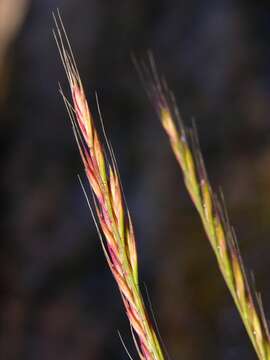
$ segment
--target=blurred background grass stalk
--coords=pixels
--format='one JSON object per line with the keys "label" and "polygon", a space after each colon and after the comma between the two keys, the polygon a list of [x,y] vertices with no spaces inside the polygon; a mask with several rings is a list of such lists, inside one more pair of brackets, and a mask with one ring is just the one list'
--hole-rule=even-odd
{"label": "blurred background grass stalk", "polygon": [[[58,12],[58,19],[55,18],[56,30],[54,34],[70,86],[73,104],[71,105],[62,93],[71,120],[74,132],[89,183],[92,189],[96,212],[103,235],[99,234],[104,253],[111,271],[118,285],[130,324],[134,341],[141,360],[164,360],[160,344],[147,312],[139,286],[136,244],[131,218],[123,197],[121,184],[114,156],[111,147],[106,138],[109,154],[106,154],[102,145],[93,120],[70,46],[60,17]],[[106,242],[102,239],[104,235]]]}
{"label": "blurred background grass stalk", "polygon": [[[0,80],[1,84],[7,84],[8,77],[9,73],[8,68],[10,60],[9,55],[10,47],[16,35],[22,24],[28,9],[29,0],[1,0],[0,3]],[[0,105],[2,101],[3,103],[7,91],[4,86],[0,86]]]}
{"label": "blurred background grass stalk", "polygon": [[168,89],[166,83],[159,79],[154,61],[150,54],[150,69],[144,64],[138,68],[146,87],[146,89],[154,105],[163,126],[168,136],[173,151],[182,171],[186,187],[191,198],[199,214],[206,233],[215,254],[220,270],[232,296],[251,341],[259,359],[264,360],[270,359],[270,341],[268,325],[264,313],[260,295],[252,290],[247,278],[241,255],[238,246],[234,231],[229,221],[226,211],[222,194],[219,198],[212,190],[208,178],[197,137],[196,129],[190,130],[188,134],[181,120],[173,95]]}

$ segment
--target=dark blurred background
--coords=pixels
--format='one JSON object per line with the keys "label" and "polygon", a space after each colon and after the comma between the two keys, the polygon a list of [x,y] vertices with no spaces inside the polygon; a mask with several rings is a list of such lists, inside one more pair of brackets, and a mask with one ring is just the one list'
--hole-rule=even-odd
{"label": "dark blurred background", "polygon": [[173,359],[256,359],[255,355],[223,281],[195,210],[185,191],[180,172],[158,120],[147,98],[131,60],[132,51],[139,58],[144,56],[149,48],[153,50],[160,72],[164,74],[175,95],[182,115],[187,125],[195,118],[210,178],[214,188],[222,187],[245,261],[249,269],[255,272],[257,288],[262,292],[266,315],[270,316],[269,252],[270,253],[270,7],[269,1],[195,0],[103,1],[83,0],[0,0],[0,65],[1,177],[2,201],[0,265],[1,312],[0,355],[1,360],[34,359],[45,360],[128,359],[116,331],[121,332],[126,344],[136,359],[129,328],[117,288],[105,262],[98,238],[77,177],[83,170],[64,105],[58,90],[58,80],[66,90],[67,84],[52,34],[52,11],[59,7],[68,31],[92,108],[95,113],[94,91],[98,91],[106,129],[114,147],[137,236],[142,289],[147,300],[147,287],[163,339]]}

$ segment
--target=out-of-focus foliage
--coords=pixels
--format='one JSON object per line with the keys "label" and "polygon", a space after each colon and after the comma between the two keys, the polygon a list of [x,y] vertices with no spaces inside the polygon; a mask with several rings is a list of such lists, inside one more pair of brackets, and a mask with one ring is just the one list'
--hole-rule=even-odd
{"label": "out-of-focus foliage", "polygon": [[[66,88],[63,70],[51,32],[52,22],[51,12],[59,6],[69,33],[89,99],[94,109],[94,89],[98,92],[108,135],[113,143],[139,243],[141,279],[146,282],[163,338],[173,358],[200,359],[254,359],[255,355],[221,277],[194,209],[185,192],[180,174],[158,120],[147,99],[132,63],[130,54],[144,55],[148,47],[153,50],[159,68],[175,93],[180,110],[186,122],[195,118],[211,182],[217,190],[221,184],[246,263],[256,274],[258,288],[262,291],[267,317],[270,313],[270,288],[268,278],[269,261],[270,165],[270,64],[269,40],[270,36],[270,5],[262,1],[142,1],[126,1],[114,2],[77,0],[31,1],[24,17],[20,9],[18,19],[24,19],[5,47],[5,59],[1,71],[6,80],[0,82],[1,101],[1,183],[6,204],[2,214],[0,261],[1,281],[1,320],[0,359],[127,359],[117,334],[119,328],[128,346],[132,348],[130,333],[116,287],[106,265],[76,174],[83,172],[68,119],[58,89],[58,80]],[[19,9],[17,1],[12,10]]]}
{"label": "out-of-focus foliage", "polygon": [[8,80],[9,52],[12,42],[14,38],[18,32],[23,21],[29,4],[29,0],[1,0],[0,3],[0,84],[1,82],[0,91],[0,102],[4,101],[4,98],[8,84]]}

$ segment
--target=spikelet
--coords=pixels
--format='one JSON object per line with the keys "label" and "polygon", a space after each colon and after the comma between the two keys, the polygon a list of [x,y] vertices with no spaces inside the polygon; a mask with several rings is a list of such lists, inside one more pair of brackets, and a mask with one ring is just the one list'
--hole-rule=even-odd
{"label": "spikelet", "polygon": [[119,177],[113,154],[109,144],[107,143],[110,155],[108,159],[94,124],[93,118],[87,102],[76,64],[59,13],[57,20],[54,16],[56,27],[54,34],[70,86],[72,101],[71,105],[63,94],[63,97],[71,119],[74,132],[87,177],[93,192],[97,217],[105,240],[101,237],[102,246],[110,269],[118,285],[131,327],[133,336],[141,360],[163,360],[164,358],[157,336],[147,313],[138,283],[138,269],[136,245],[132,223],[129,213],[124,201]]}
{"label": "spikelet", "polygon": [[205,231],[216,256],[219,267],[232,296],[251,341],[259,359],[264,360],[270,360],[270,340],[268,326],[264,314],[261,302],[250,288],[246,275],[241,256],[237,244],[234,232],[229,222],[224,205],[223,198],[219,199],[213,192],[209,182],[195,131],[190,131],[191,138],[193,141],[193,147],[189,144],[187,132],[181,120],[173,95],[168,89],[165,81],[161,81],[157,73],[155,64],[151,53],[149,56],[149,65],[145,63],[139,64],[135,59],[135,65],[138,70],[147,92],[161,121],[163,127],[168,136],[173,151],[182,171],[186,187],[193,202],[200,216]]}

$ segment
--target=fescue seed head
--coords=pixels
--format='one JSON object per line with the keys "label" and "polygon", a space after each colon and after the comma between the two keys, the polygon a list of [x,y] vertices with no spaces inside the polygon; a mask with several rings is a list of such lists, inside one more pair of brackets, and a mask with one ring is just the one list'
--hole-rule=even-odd
{"label": "fescue seed head", "polygon": [[[101,230],[105,239],[101,238],[101,242],[107,262],[119,288],[130,324],[135,334],[134,339],[141,360],[165,360],[153,327],[147,313],[138,283],[138,269],[136,243],[131,219],[124,200],[120,181],[115,160],[110,146],[108,150],[111,156],[108,157],[100,139],[93,120],[79,75],[76,64],[61,21],[59,16],[60,28],[56,19],[57,32],[54,33],[70,86],[72,101],[71,105],[63,94],[63,98],[70,116],[75,136],[86,172],[87,178],[93,191],[95,207]],[[65,36],[66,45],[65,45],[61,35]]]}
{"label": "fescue seed head", "polygon": [[[147,92],[157,112],[163,126],[170,140],[171,146],[181,168],[187,189],[192,200],[199,213],[208,238],[216,255],[217,261],[226,283],[231,293],[255,350],[260,360],[270,360],[269,350],[270,344],[268,326],[262,310],[259,313],[255,305],[254,296],[249,287],[246,277],[241,256],[236,242],[234,233],[229,221],[225,208],[211,189],[198,145],[197,140],[192,148],[189,144],[185,135],[186,131],[182,123],[172,95],[166,86],[162,86],[162,82],[158,78],[157,71],[152,56],[149,58],[150,67],[150,71],[144,63],[141,68],[137,65],[141,77],[146,85]],[[196,135],[191,131],[192,138],[196,140]],[[175,126],[179,121],[179,129]],[[259,307],[262,309],[261,302]]]}

